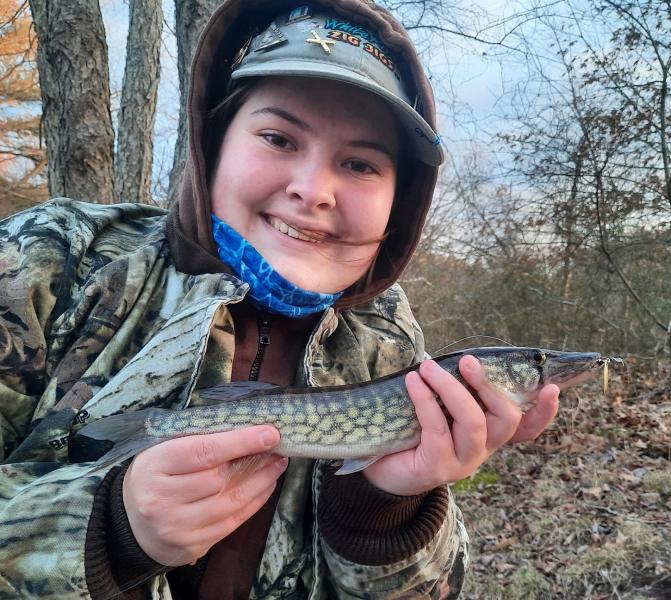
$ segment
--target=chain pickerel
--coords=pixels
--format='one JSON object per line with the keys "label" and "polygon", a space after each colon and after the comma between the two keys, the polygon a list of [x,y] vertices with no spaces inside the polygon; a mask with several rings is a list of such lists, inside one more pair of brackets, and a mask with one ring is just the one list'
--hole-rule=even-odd
{"label": "chain pickerel", "polygon": [[[420,440],[420,427],[404,383],[404,374],[418,368],[418,363],[409,368],[369,382],[342,386],[306,388],[284,388],[256,382],[237,382],[195,391],[208,405],[176,410],[153,408],[105,417],[82,428],[79,433],[92,439],[113,441],[115,446],[94,464],[93,471],[118,463],[153,445],[177,437],[227,431],[260,424],[271,424],[281,432],[281,442],[275,452],[285,456],[345,460],[339,474],[352,473],[364,468],[382,456],[415,447]],[[597,374],[601,368],[605,376],[608,363],[614,359],[589,352],[568,352],[522,347],[482,347],[453,352],[434,359],[441,367],[461,380],[458,370],[458,360],[467,353],[477,357],[483,366],[489,381],[525,410],[532,406],[541,387],[550,382],[564,389]]]}

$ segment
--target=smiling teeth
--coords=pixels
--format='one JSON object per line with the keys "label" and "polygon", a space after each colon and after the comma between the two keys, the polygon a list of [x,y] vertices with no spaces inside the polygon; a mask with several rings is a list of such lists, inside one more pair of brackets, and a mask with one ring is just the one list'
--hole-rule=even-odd
{"label": "smiling teeth", "polygon": [[268,221],[275,229],[293,238],[314,243],[318,243],[316,239],[307,236],[295,229],[291,227],[277,217],[269,217]]}

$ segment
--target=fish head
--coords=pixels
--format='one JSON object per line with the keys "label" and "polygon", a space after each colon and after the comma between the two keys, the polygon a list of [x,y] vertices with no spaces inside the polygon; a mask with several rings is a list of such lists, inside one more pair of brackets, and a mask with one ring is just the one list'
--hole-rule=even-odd
{"label": "fish head", "polygon": [[484,369],[489,382],[514,402],[523,407],[527,407],[531,405],[536,394],[543,382],[543,372],[540,364],[542,360],[538,349],[526,348],[492,348],[493,351],[476,354]]}
{"label": "fish head", "polygon": [[610,359],[602,357],[599,353],[589,352],[566,352],[539,348],[511,347],[509,348],[493,348],[482,354],[475,354],[482,364],[490,382],[524,410],[535,404],[539,390],[548,383],[553,383],[564,389],[597,375]]}

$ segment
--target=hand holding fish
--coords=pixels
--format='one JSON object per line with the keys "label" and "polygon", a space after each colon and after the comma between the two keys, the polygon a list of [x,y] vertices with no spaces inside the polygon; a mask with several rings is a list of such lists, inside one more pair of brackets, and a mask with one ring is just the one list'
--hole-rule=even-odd
{"label": "hand holding fish", "polygon": [[[405,382],[421,428],[420,442],[417,447],[386,456],[365,469],[362,473],[371,483],[389,493],[400,495],[412,495],[424,492],[443,484],[459,480],[473,474],[484,461],[508,441],[522,441],[536,438],[553,420],[558,408],[559,387],[552,384],[543,387],[539,393],[538,403],[524,415],[517,404],[498,388],[490,384],[479,361],[471,356],[463,356],[459,362],[459,371],[466,382],[475,390],[482,404],[451,374],[432,361],[425,361],[418,370],[406,374]],[[437,400],[436,394],[452,417],[452,423],[448,422]]]}
{"label": "hand holding fish", "polygon": [[[266,426],[257,426],[234,431],[173,439],[148,449],[135,457],[126,473],[123,484],[123,498],[131,528],[140,547],[152,560],[167,566],[177,566],[193,562],[205,554],[211,546],[228,535],[260,509],[272,494],[278,478],[287,467],[287,459],[267,453],[279,444],[280,436],[276,428]],[[235,460],[250,455],[261,456],[255,468],[233,473]]]}

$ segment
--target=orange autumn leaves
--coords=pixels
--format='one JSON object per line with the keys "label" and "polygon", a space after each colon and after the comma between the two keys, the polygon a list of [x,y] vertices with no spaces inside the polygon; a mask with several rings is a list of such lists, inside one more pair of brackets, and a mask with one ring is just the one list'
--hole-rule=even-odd
{"label": "orange autumn leaves", "polygon": [[39,131],[41,108],[36,57],[36,42],[28,2],[20,0],[0,0],[0,218],[44,200],[47,196],[46,175],[46,156],[44,148],[40,146]]}

